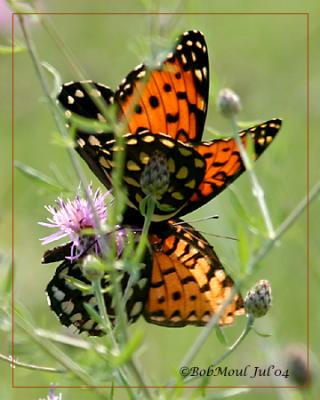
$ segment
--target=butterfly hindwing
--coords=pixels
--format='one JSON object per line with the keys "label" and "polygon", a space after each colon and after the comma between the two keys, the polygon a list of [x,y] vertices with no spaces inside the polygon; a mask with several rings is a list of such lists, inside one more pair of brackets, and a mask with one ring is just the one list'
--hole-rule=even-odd
{"label": "butterfly hindwing", "polygon": [[[221,192],[246,170],[241,158],[238,146],[234,138],[226,138],[204,142],[194,146],[195,150],[204,157],[206,164],[206,172],[203,180],[191,198],[179,214],[183,215],[193,211],[212,199]],[[248,135],[250,135],[253,145],[253,158],[256,160],[266,149],[271,144],[281,127],[281,120],[277,119],[272,119],[249,129],[241,131],[239,134],[244,148],[247,148],[248,142]]]}
{"label": "butterfly hindwing", "polygon": [[[98,312],[97,301],[91,289],[91,284],[84,276],[81,267],[81,259],[73,262],[65,259],[58,267],[53,278],[49,283],[46,289],[49,305],[58,317],[62,325],[75,327],[80,333],[84,331],[93,336],[100,336],[105,334],[101,327],[89,314],[85,307],[85,303],[89,304]],[[149,272],[147,268],[141,268],[139,281],[131,287],[131,291],[126,304],[126,310],[128,321],[132,324],[142,313],[146,298],[148,287]],[[108,289],[110,285],[109,281],[106,277],[101,280],[101,285],[104,291],[104,299],[107,312],[111,322],[114,322],[115,314],[112,298]],[[125,273],[120,282],[124,291],[129,280],[129,275]],[[75,280],[88,289],[80,288],[75,284]]]}
{"label": "butterfly hindwing", "polygon": [[[148,322],[169,327],[179,327],[187,325],[204,326],[214,314],[218,311],[220,306],[229,293],[234,284],[233,280],[226,273],[216,253],[203,236],[191,226],[181,221],[177,224],[172,220],[159,223],[153,223],[149,234],[150,250],[145,257],[145,267],[141,268],[138,281],[131,286],[126,304],[127,319],[131,324],[142,314]],[[90,316],[85,306],[86,302],[98,311],[96,299],[92,291],[90,282],[85,277],[82,270],[82,257],[74,261],[64,258],[70,248],[70,243],[45,253],[43,262],[47,263],[64,260],[58,267],[46,290],[50,306],[64,326],[72,326],[80,332],[86,332],[90,335],[99,336],[106,334],[100,325]],[[237,295],[234,300],[228,307],[220,320],[221,325],[232,324],[235,316],[244,314],[242,295]],[[112,323],[115,319],[115,312],[110,290],[110,282],[107,275],[101,280],[101,285],[104,291],[104,299],[107,312]],[[129,275],[125,272],[121,279],[122,290],[125,291],[128,283]]]}
{"label": "butterfly hindwing", "polygon": [[[157,205],[152,219],[155,221],[159,220],[168,219],[170,215],[176,214],[178,210],[182,208],[186,202],[192,195],[203,179],[205,168],[205,162],[202,156],[194,150],[192,146],[177,141],[166,135],[161,134],[155,135],[148,131],[144,131],[134,135],[130,134],[124,135],[125,149],[125,158],[123,179],[124,183],[127,187],[128,197],[131,206],[139,210],[139,204],[146,195],[141,184],[141,177],[145,169],[149,164],[151,159],[157,155],[163,159],[169,174],[169,184],[167,189],[157,197]],[[106,175],[100,179],[107,181],[111,175],[112,169],[114,165],[114,152],[124,150],[118,147],[115,140],[105,141],[103,136],[96,136],[96,142],[89,147],[83,139],[78,140],[79,146],[80,147],[77,151],[87,153],[82,156],[90,159],[90,163],[94,166],[99,166],[99,172]],[[86,138],[90,141],[90,136]]]}
{"label": "butterfly hindwing", "polygon": [[[202,235],[189,225],[174,225],[172,220],[162,227],[158,227],[156,231],[151,233],[149,238],[153,251],[152,270],[147,303],[143,314],[148,322],[164,326],[177,327],[188,325],[205,325],[217,311],[229,293],[234,284],[233,280],[227,275],[219,259],[214,250]],[[220,321],[221,326],[232,323],[235,315],[240,315],[244,313],[242,295],[237,295],[234,300],[227,308]]]}

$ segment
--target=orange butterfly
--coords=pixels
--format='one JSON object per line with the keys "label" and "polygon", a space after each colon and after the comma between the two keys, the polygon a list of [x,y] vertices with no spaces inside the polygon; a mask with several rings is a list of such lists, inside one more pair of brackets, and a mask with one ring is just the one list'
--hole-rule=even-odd
{"label": "orange butterfly", "polygon": [[[126,157],[124,175],[124,181],[128,189],[128,205],[135,210],[139,210],[139,203],[146,196],[141,187],[141,176],[145,168],[150,162],[156,150],[165,156],[169,175],[169,188],[162,195],[157,197],[157,205],[153,217],[154,222],[181,216],[198,208],[216,196],[238,177],[245,170],[235,138],[221,139],[201,142],[208,102],[209,70],[207,48],[203,34],[198,31],[187,31],[180,37],[173,51],[169,53],[163,63],[154,70],[148,69],[146,65],[141,64],[128,74],[115,93],[109,87],[89,81],[91,88],[85,91],[82,82],[71,82],[64,84],[58,96],[58,101],[66,110],[66,115],[69,119],[73,113],[94,120],[104,120],[94,100],[94,96],[102,98],[106,105],[117,104],[118,120],[127,120],[127,132],[124,136],[126,145]],[[77,150],[100,180],[109,188],[111,185],[110,174],[114,164],[113,160],[115,151],[123,150],[117,148],[112,132],[95,133],[77,130]],[[257,159],[273,140],[281,126],[281,120],[273,119],[239,133],[244,147],[250,135],[254,144],[254,155]]]}
{"label": "orange butterfly", "polygon": [[[214,250],[202,235],[189,225],[178,225],[171,218],[191,212],[217,195],[245,170],[237,144],[233,138],[201,142],[207,110],[209,79],[209,70],[207,48],[204,37],[199,31],[189,31],[180,36],[174,49],[156,69],[152,70],[141,64],[128,74],[115,93],[104,85],[92,82],[72,82],[64,84],[57,100],[64,108],[68,120],[74,114],[94,120],[105,121],[94,99],[103,99],[106,105],[116,104],[119,121],[127,121],[127,132],[124,136],[126,147],[124,179],[128,189],[128,208],[122,224],[132,226],[140,226],[139,202],[146,196],[141,187],[141,176],[152,160],[156,152],[165,158],[169,176],[169,187],[157,200],[157,204],[149,234],[151,252],[146,255],[146,267],[142,268],[140,279],[134,286],[126,305],[126,309],[129,321],[135,321],[142,313],[147,321],[164,326],[179,327],[189,324],[204,325],[215,314],[235,283],[226,273]],[[69,282],[68,276],[88,283],[81,273],[81,259],[76,262],[63,261],[47,288],[51,306],[65,326],[72,325],[92,335],[102,335],[101,330],[88,314],[83,303],[95,304],[94,297],[83,292]],[[118,150],[112,132],[88,132],[78,129],[76,133],[77,150],[95,174],[107,188],[111,188],[111,175],[114,153]],[[242,143],[247,146],[248,136],[252,138],[256,159],[268,147],[280,128],[282,121],[275,119],[240,132]],[[229,306],[220,320],[220,325],[231,324],[235,316],[244,313],[242,296],[238,295]],[[64,251],[55,249],[45,254],[44,262],[64,260]],[[114,319],[114,312],[110,296],[105,292],[104,296],[108,314]],[[125,289],[129,277],[125,273],[121,286]],[[108,281],[104,279],[101,286],[108,287]],[[84,88],[89,83],[89,89]]]}
{"label": "orange butterfly", "polygon": [[[149,239],[152,253],[147,253],[145,261],[146,266],[141,269],[139,279],[132,287],[126,305],[126,311],[129,322],[133,322],[142,314],[148,322],[163,326],[180,327],[187,325],[204,326],[217,311],[229,293],[234,284],[233,280],[227,275],[216,253],[203,236],[186,223],[178,226],[173,220],[157,224],[156,232],[150,232]],[[82,258],[72,262],[64,258],[70,254],[71,243],[46,252],[43,258],[43,263],[47,263],[64,260],[57,269],[55,275],[48,285],[46,290],[51,308],[57,315],[63,325],[75,327],[80,332],[85,331],[92,335],[103,335],[103,331],[96,321],[92,319],[85,308],[83,303],[87,303],[97,309],[97,303],[93,294],[85,292],[71,282],[70,278],[78,280],[89,286],[90,282],[84,277],[81,269]],[[242,296],[237,295],[225,311],[220,320],[220,325],[230,325],[236,316],[244,313]],[[109,292],[105,291],[104,298],[108,314],[111,321],[115,320],[115,313]],[[121,283],[124,292],[129,278],[128,273],[124,273]],[[105,277],[101,282],[103,288],[108,287],[109,281]]]}

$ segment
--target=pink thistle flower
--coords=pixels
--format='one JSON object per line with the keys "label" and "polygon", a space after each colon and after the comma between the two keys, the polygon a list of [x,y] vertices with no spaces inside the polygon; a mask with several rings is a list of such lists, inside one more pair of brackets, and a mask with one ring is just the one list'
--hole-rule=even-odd
{"label": "pink thistle flower", "polygon": [[[105,204],[105,199],[110,195],[110,191],[102,194],[99,189],[93,194],[91,184],[88,188],[88,194],[92,200],[93,210],[89,201],[77,195],[73,201],[69,199],[65,200],[59,197],[56,201],[57,206],[44,206],[52,216],[46,220],[49,222],[39,222],[40,225],[58,230],[54,233],[40,239],[43,245],[44,245],[68,236],[72,243],[70,260],[72,261],[80,256],[84,251],[88,241],[82,231],[89,228],[96,229],[96,218],[100,224],[104,224],[107,219],[107,208]],[[99,237],[97,235],[95,246],[95,252],[100,253]],[[88,240],[92,243],[92,238]]]}

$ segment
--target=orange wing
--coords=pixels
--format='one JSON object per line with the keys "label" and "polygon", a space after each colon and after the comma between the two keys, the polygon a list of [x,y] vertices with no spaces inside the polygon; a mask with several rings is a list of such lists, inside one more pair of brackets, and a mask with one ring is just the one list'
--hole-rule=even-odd
{"label": "orange wing", "polygon": [[[209,69],[207,49],[203,34],[198,31],[188,31],[179,37],[173,51],[168,54],[164,61],[152,69],[143,64],[138,66],[123,80],[115,94],[109,87],[92,81],[70,82],[63,85],[57,98],[59,103],[67,110],[67,117],[73,112],[84,117],[97,120],[104,120],[94,101],[94,97],[102,97],[107,106],[116,102],[119,106],[118,119],[122,120],[125,116],[128,126],[128,132],[135,134],[144,130],[148,130],[154,134],[162,133],[184,142],[199,142],[202,137],[207,110],[209,83]],[[86,82],[91,86],[90,90],[85,89]]]}
{"label": "orange wing", "polygon": [[134,134],[147,129],[155,134],[163,133],[183,142],[197,142],[201,140],[207,111],[209,76],[209,67],[206,43],[203,34],[198,31],[188,31],[179,37],[174,49],[156,69],[151,69],[142,64],[135,68],[120,85],[115,95],[115,100],[119,103],[121,110],[120,117],[125,116],[128,124],[128,131]]}
{"label": "orange wing", "polygon": [[[220,193],[240,175],[245,171],[245,168],[240,155],[238,146],[234,138],[229,138],[225,139],[220,139],[207,142],[203,142],[193,147],[206,161],[206,172],[203,180],[194,194],[183,209],[176,215],[184,215],[193,211],[209,201]],[[253,144],[254,158],[256,159],[261,155],[274,139],[281,127],[282,121],[278,119],[273,119],[268,121],[247,130],[243,130],[240,134],[241,140],[246,149],[248,138],[250,134]]]}
{"label": "orange wing", "polygon": [[[175,226],[172,220],[165,225],[156,227],[158,233],[150,234],[149,238],[153,251],[152,269],[148,297],[144,312],[144,316],[148,322],[160,325],[174,327],[181,327],[187,325],[205,325],[217,311],[230,292],[234,284],[233,280],[227,275],[217,255],[207,241],[188,224]],[[232,324],[235,316],[244,314],[242,295],[237,295],[234,300],[227,308],[220,321],[221,325]]]}

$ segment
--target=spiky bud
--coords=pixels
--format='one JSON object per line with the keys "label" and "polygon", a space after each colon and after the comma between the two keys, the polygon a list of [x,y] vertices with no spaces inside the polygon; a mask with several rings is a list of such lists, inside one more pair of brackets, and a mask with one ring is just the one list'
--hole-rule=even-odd
{"label": "spiky bud", "polygon": [[141,187],[143,191],[146,195],[150,195],[157,199],[168,189],[170,176],[167,164],[167,160],[164,154],[156,150],[151,157],[149,162],[144,169],[141,175],[140,180]]}
{"label": "spiky bud", "polygon": [[248,291],[244,301],[245,310],[247,314],[251,314],[255,318],[259,318],[265,315],[268,311],[271,305],[271,286],[267,280],[260,280],[252,289]]}

